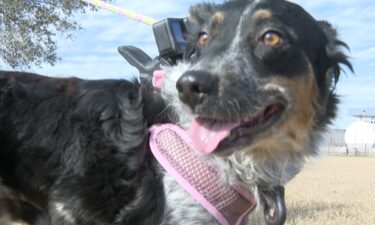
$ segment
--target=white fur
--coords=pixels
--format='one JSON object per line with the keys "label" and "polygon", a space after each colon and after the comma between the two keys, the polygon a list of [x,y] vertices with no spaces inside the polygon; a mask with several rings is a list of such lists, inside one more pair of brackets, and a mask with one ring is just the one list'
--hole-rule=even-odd
{"label": "white fur", "polygon": [[[166,200],[166,206],[162,224],[165,225],[173,224],[180,225],[201,225],[210,224],[214,225],[218,223],[214,217],[210,214],[194,199],[171,177],[165,172],[163,181]],[[176,84],[177,80],[190,68],[190,64],[184,62],[180,62],[176,66],[164,68],[165,72],[165,79],[161,88],[161,93],[164,99],[168,101],[168,105],[173,108],[179,117],[173,119],[178,119],[180,126],[186,129],[188,129],[194,116],[189,108],[179,100]],[[241,161],[234,158],[229,159],[211,156],[202,156],[209,160],[221,170],[223,183],[232,184],[242,184],[249,188],[249,192],[254,194],[258,202],[260,202],[260,198],[258,194],[258,190],[256,184],[256,174],[252,173],[253,169],[246,167],[253,164],[243,160]],[[249,221],[254,221],[250,224],[263,224],[259,221],[264,221],[263,216],[262,204],[258,204],[257,209],[253,212],[260,212],[258,213],[253,213],[249,219]],[[248,177],[255,176],[251,179],[243,179],[243,177]],[[247,163],[247,165],[243,165],[242,163]]]}
{"label": "white fur", "polygon": [[191,65],[185,62],[179,62],[176,66],[163,68],[165,71],[165,76],[161,90],[162,97],[168,102],[168,106],[173,108],[174,111],[179,118],[172,118],[172,121],[179,121],[180,126],[186,129],[194,117],[192,113],[190,108],[185,104],[181,103],[178,96],[178,92],[176,88],[176,83],[179,78],[189,69]]}
{"label": "white fur", "polygon": [[55,202],[54,205],[54,210],[58,217],[63,218],[63,219],[71,224],[75,224],[75,222],[74,218],[71,213],[67,210],[64,204],[64,203],[59,202]]}
{"label": "white fur", "polygon": [[165,196],[166,196],[166,204],[165,213],[163,219],[162,225],[208,225],[219,225],[215,218],[210,214],[188,193],[172,178],[169,174],[165,173],[163,180]]}
{"label": "white fur", "polygon": [[[262,189],[266,190],[280,185],[284,185],[296,174],[301,170],[304,160],[304,156],[294,155],[296,154],[281,153],[274,159],[264,162],[258,162],[253,155],[243,149],[237,149],[230,157],[203,156],[207,160],[211,161],[215,166],[221,170],[223,183],[228,184],[240,184],[246,187],[255,197],[257,201],[257,208],[250,215],[248,224],[264,224],[264,218],[262,194]],[[164,179],[164,188],[166,199],[166,206],[163,225],[171,224],[184,225],[217,224],[216,220],[204,209],[181,187],[166,173]],[[187,106],[180,101],[176,87],[177,80],[192,66],[188,63],[180,62],[177,66],[165,68],[165,80],[161,89],[161,93],[164,99],[168,101],[169,106],[173,108],[178,116],[177,120],[184,129],[188,129],[191,122],[195,115],[189,110]],[[283,93],[287,92],[284,88],[277,85],[265,85],[265,89],[275,89]],[[279,134],[278,139],[283,139],[283,134]],[[306,148],[309,146],[301,146]],[[263,185],[260,188],[259,184]]]}

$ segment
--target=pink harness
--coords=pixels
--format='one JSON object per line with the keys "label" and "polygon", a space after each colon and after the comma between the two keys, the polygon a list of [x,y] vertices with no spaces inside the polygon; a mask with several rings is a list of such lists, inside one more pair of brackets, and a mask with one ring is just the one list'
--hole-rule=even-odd
{"label": "pink harness", "polygon": [[221,225],[241,225],[246,223],[246,219],[248,215],[256,206],[256,202],[253,196],[246,190],[243,187],[226,185],[221,182],[219,173],[214,167],[200,157],[191,145],[191,140],[184,130],[173,124],[164,124],[160,125],[154,125],[150,130],[150,148],[155,157],[167,172],[195,199],[211,214],[214,216]]}

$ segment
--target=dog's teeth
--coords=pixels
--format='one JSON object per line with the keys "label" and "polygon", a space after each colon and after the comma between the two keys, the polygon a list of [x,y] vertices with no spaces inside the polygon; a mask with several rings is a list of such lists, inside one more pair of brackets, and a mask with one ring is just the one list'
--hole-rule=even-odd
{"label": "dog's teeth", "polygon": [[233,131],[229,137],[229,141],[234,141],[236,139],[237,135],[237,131],[234,131],[234,133]]}
{"label": "dog's teeth", "polygon": [[239,133],[238,137],[239,135],[239,137],[244,135],[246,133],[245,130],[246,129],[239,129],[238,135]]}
{"label": "dog's teeth", "polygon": [[255,127],[259,125],[260,123],[260,118],[259,117],[255,119],[254,122],[254,126],[252,127]]}
{"label": "dog's teeth", "polygon": [[233,130],[227,139],[229,141],[233,142],[241,138],[242,136],[250,134],[253,129],[261,126],[267,122],[270,118],[278,109],[277,107],[272,106],[263,111],[258,113],[251,117],[245,118],[241,120],[241,126]]}
{"label": "dog's teeth", "polygon": [[228,141],[234,141],[238,139],[245,134],[245,129],[237,128],[239,129],[237,129],[233,131],[232,132],[228,139],[230,140]]}

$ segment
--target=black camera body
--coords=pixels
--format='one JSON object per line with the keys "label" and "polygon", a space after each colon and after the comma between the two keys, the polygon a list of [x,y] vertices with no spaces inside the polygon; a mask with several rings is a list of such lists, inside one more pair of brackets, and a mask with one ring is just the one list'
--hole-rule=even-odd
{"label": "black camera body", "polygon": [[188,18],[168,18],[153,24],[153,31],[159,53],[159,56],[153,59],[146,53],[142,50],[134,46],[120,46],[118,49],[119,53],[133,66],[138,69],[140,78],[146,83],[150,83],[155,70],[159,70],[163,66],[176,64],[178,60],[182,59],[186,50],[187,44],[186,37],[189,31],[190,24]]}
{"label": "black camera body", "polygon": [[182,58],[186,48],[187,44],[186,39],[186,35],[189,31],[189,22],[187,18],[169,18],[162,20],[153,24],[153,29],[154,35],[159,52],[159,56],[162,58],[173,62],[177,60]]}

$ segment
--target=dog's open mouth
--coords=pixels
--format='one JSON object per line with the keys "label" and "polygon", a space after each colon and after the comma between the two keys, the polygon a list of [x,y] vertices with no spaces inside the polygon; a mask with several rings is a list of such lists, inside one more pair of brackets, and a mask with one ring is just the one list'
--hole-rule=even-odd
{"label": "dog's open mouth", "polygon": [[261,110],[238,122],[230,122],[222,121],[207,117],[198,117],[194,119],[189,130],[189,134],[192,140],[193,147],[198,151],[206,153],[210,153],[218,149],[224,149],[239,145],[248,144],[257,136],[260,134],[266,133],[269,129],[280,121],[286,109],[285,104],[275,103],[276,104],[271,104],[265,107]]}

